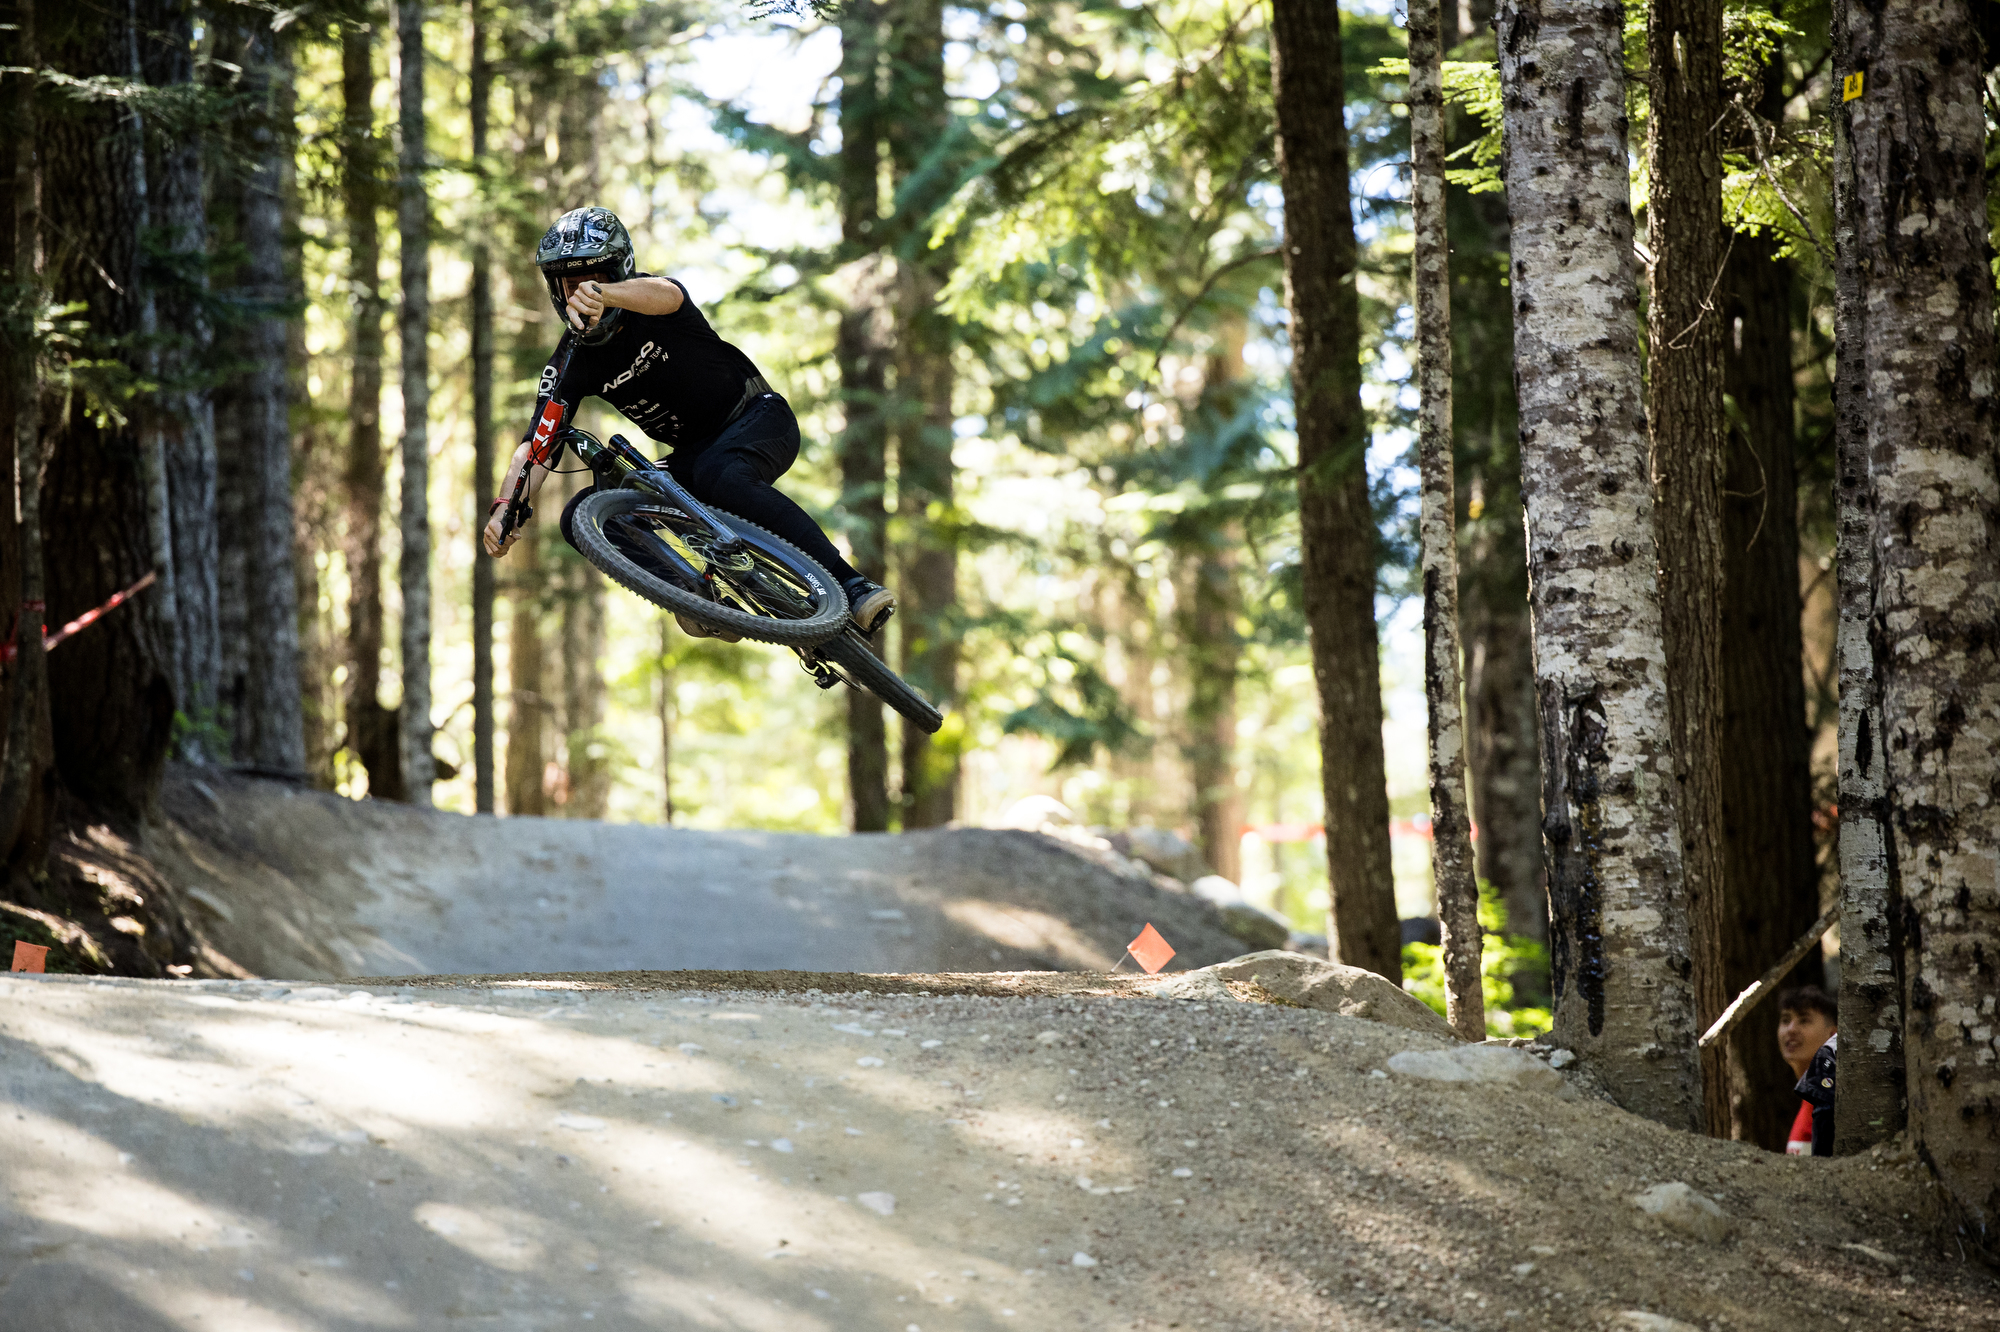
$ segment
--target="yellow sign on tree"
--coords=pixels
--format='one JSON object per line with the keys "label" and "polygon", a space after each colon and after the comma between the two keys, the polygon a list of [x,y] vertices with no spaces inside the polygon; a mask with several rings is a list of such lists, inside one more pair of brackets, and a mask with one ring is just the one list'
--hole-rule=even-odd
{"label": "yellow sign on tree", "polygon": [[1863,95],[1865,75],[1863,71],[1857,71],[1844,78],[1842,88],[1843,102],[1855,100]]}

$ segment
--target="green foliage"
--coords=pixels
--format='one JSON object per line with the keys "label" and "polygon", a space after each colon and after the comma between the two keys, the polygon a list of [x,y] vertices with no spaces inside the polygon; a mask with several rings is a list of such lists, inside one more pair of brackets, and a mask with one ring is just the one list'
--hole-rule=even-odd
{"label": "green foliage", "polygon": [[[1545,976],[1548,970],[1547,948],[1533,940],[1505,933],[1505,909],[1491,883],[1481,880],[1479,916],[1483,934],[1482,987],[1488,1036],[1504,1038],[1539,1036],[1552,1025],[1552,1015],[1547,1008],[1517,996],[1516,983],[1521,976]],[[1442,951],[1439,946],[1413,942],[1402,947],[1403,987],[1444,1017],[1446,1006]]]}

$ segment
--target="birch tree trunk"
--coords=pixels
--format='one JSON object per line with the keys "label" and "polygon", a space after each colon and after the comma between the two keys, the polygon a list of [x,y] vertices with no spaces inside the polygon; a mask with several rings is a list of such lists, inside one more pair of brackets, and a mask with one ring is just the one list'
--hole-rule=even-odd
{"label": "birch tree trunk", "polygon": [[1687,908],[1667,712],[1665,664],[1637,338],[1620,11],[1570,0],[1509,0],[1498,8],[1505,136],[1504,172],[1511,223],[1516,360],[1542,752],[1556,1038],[1596,1070],[1626,1108],[1677,1128],[1700,1129],[1701,1097]]}
{"label": "birch tree trunk", "polygon": [[1853,252],[1863,259],[1868,452],[1876,491],[1872,533],[1878,560],[1874,613],[1888,777],[1888,816],[1904,929],[1900,943],[1909,1123],[1915,1143],[1955,1202],[1975,1244],[2000,1241],[2000,1024],[1995,1012],[2000,934],[2000,660],[2000,476],[1996,476],[1994,294],[1987,232],[1982,52],[1966,0],[1890,0],[1877,8],[1848,9],[1841,68],[1866,72],[1862,94],[1835,109],[1846,121],[1855,191]]}
{"label": "birch tree trunk", "polygon": [[357,21],[343,29],[343,186],[349,257],[348,285],[354,314],[346,472],[345,560],[349,585],[348,632],[350,655],[349,689],[345,707],[346,743],[366,769],[371,796],[402,800],[404,789],[394,715],[379,700],[384,634],[382,591],[381,519],[384,495],[384,462],[380,417],[386,305],[380,286],[380,155],[372,105],[374,83],[372,27]]}
{"label": "birch tree trunk", "polygon": [[1304,595],[1320,710],[1320,741],[1330,893],[1329,938],[1333,959],[1400,979],[1400,945],[1390,855],[1378,645],[1374,616],[1376,537],[1365,466],[1366,432],[1361,412],[1356,251],[1350,204],[1338,6],[1326,0],[1273,0],[1271,37],[1278,162],[1284,197],[1285,265],[1293,358],[1291,372],[1298,436]]}
{"label": "birch tree trunk", "polygon": [[[472,531],[484,528],[496,490],[493,419],[494,317],[490,250],[482,221],[471,244],[470,351],[472,362],[473,467],[472,472]],[[494,734],[495,716],[493,643],[496,563],[481,553],[474,556],[472,571],[472,604],[475,810],[481,814],[495,812]],[[483,187],[486,174],[492,68],[487,58],[486,7],[482,0],[471,0],[471,65],[468,109],[473,160]]]}
{"label": "birch tree trunk", "polygon": [[[843,420],[839,453],[851,564],[871,581],[886,583],[887,510],[885,500],[888,442],[884,411],[891,336],[879,235],[881,110],[879,84],[881,10],[872,0],[857,0],[842,7],[839,184],[843,249],[850,255],[847,271],[848,304],[836,335],[835,358],[840,373]],[[848,771],[852,826],[855,832],[887,832],[891,810],[887,737],[883,704],[866,690],[846,690]]]}
{"label": "birch tree trunk", "polygon": [[[1720,965],[1722,902],[1728,893],[1721,850],[1720,728],[1723,565],[1721,532],[1724,429],[1720,320],[1715,306],[1724,248],[1721,212],[1722,0],[1648,0],[1650,85],[1648,231],[1654,259],[1648,271],[1649,424],[1673,756],[1680,789],[1676,803],[1683,848],[1684,892],[1693,926],[1694,983],[1698,1023],[1704,1031],[1725,1006]],[[1711,1135],[1725,1135],[1728,1124],[1726,1044],[1716,1044],[1703,1054],[1704,1121]]]}
{"label": "birch tree trunk", "polygon": [[[19,318],[6,326],[6,395],[13,422],[9,446],[18,503],[11,554],[18,571],[18,610],[15,622],[15,665],[6,681],[6,750],[0,761],[0,868],[39,866],[46,852],[52,764],[47,668],[43,645],[45,591],[40,517],[43,467],[40,363],[32,323]],[[38,307],[43,298],[40,238],[40,166],[36,77],[19,73],[0,75],[0,89],[4,89],[10,165],[6,255],[13,280]],[[30,71],[40,67],[33,0],[16,0],[12,7],[14,63]]]}
{"label": "birch tree trunk", "polygon": [[1448,1021],[1463,1039],[1482,1042],[1486,1037],[1481,965],[1482,941],[1467,798],[1465,731],[1461,696],[1453,441],[1449,244],[1447,230],[1439,0],[1412,0],[1408,11],[1409,101],[1412,149],[1413,285],[1419,385],[1420,535],[1424,599],[1425,677],[1433,871],[1439,910]]}
{"label": "birch tree trunk", "polygon": [[[1835,1154],[1858,1152],[1902,1129],[1905,1119],[1901,950],[1895,866],[1888,825],[1887,767],[1877,644],[1873,621],[1878,576],[1875,542],[1877,491],[1869,451],[1868,335],[1862,278],[1864,269],[1855,159],[1848,118],[1836,104],[1833,115],[1836,363],[1834,383],[1836,470],[1839,710],[1838,852],[1842,887],[1839,1012],[1845,1029],[1836,1110]],[[1848,38],[1849,4],[1835,0],[1830,36],[1836,89],[1855,68]]]}
{"label": "birch tree trunk", "polygon": [[420,807],[431,807],[433,777],[430,653],[431,649],[430,528],[428,519],[429,305],[429,221],[425,179],[423,0],[397,0],[400,64],[399,112],[400,166],[398,221],[400,244],[401,312],[399,335],[404,423],[401,445],[400,527],[401,655],[400,751],[408,801]]}

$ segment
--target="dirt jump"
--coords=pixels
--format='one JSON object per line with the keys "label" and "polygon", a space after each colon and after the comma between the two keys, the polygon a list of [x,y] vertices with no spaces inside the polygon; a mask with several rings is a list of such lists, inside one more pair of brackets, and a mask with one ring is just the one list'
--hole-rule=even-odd
{"label": "dirt jump", "polygon": [[[1583,1329],[2000,1328],[2000,1290],[1939,1235],[1936,1191],[1898,1146],[1843,1160],[1795,1159],[1670,1131],[1617,1109],[1587,1077],[1530,1047],[1461,1044],[1390,983],[1293,954],[1243,952],[1198,901],[1036,834],[957,830],[893,839],[710,834],[417,813],[247,785],[177,789],[147,851],[202,917],[211,947],[254,977],[169,981],[54,975],[0,977],[0,1326],[62,1330],[496,1328],[1005,1330],[1010,1329]],[[1147,919],[1196,967],[1153,979],[1103,972]]]}

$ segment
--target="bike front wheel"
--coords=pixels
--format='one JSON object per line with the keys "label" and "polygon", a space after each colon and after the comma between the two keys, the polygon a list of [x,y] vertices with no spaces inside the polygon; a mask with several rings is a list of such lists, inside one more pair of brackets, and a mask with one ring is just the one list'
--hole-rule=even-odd
{"label": "bike front wheel", "polygon": [[742,539],[736,551],[720,551],[709,527],[655,496],[635,489],[598,490],[578,502],[571,529],[579,551],[609,578],[649,602],[714,629],[786,647],[809,648],[835,638],[849,622],[845,595],[826,570],[791,544],[753,524],[717,509],[710,512]]}

